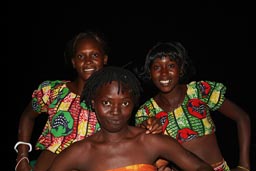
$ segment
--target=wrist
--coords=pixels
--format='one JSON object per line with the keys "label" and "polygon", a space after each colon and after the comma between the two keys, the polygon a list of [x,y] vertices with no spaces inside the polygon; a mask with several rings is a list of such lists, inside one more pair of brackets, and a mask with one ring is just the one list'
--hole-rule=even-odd
{"label": "wrist", "polygon": [[244,166],[238,165],[237,168],[238,168],[245,171],[250,171],[250,169],[249,168]]}
{"label": "wrist", "polygon": [[15,144],[14,149],[18,154],[18,150],[17,147],[22,144],[25,145],[27,145],[29,147],[29,151],[27,152],[31,152],[32,150],[32,145],[30,143],[21,141],[19,141]]}
{"label": "wrist", "polygon": [[28,153],[26,152],[21,152],[23,153],[18,152],[17,158],[16,161],[17,161],[23,157],[28,157]]}
{"label": "wrist", "polygon": [[19,166],[21,162],[27,162],[29,165],[29,161],[28,157],[24,157],[26,156],[23,157],[18,160],[17,159],[17,163],[15,167],[15,171],[16,171],[18,166]]}

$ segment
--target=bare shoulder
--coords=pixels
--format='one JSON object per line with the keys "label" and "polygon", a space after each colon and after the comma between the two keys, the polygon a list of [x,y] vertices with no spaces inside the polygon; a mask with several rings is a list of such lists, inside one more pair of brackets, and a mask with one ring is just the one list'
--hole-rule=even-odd
{"label": "bare shoulder", "polygon": [[162,134],[146,134],[146,130],[143,128],[139,128],[135,127],[137,128],[137,133],[141,140],[149,143],[159,143],[159,141],[171,141],[175,143],[176,140],[175,140],[169,136]]}
{"label": "bare shoulder", "polygon": [[67,153],[74,155],[74,154],[79,156],[90,150],[92,142],[87,138],[86,137],[85,139],[75,142],[69,146],[69,147],[64,150]]}

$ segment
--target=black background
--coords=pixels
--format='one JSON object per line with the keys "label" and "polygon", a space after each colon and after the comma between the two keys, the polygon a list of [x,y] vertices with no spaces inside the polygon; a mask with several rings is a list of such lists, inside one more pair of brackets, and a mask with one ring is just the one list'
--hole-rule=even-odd
{"label": "black background", "polygon": [[[7,162],[10,168],[14,168],[16,155],[13,148],[17,140],[18,122],[20,115],[29,101],[33,90],[44,80],[71,79],[72,75],[65,63],[63,55],[66,42],[79,32],[88,29],[96,29],[104,33],[110,45],[109,64],[121,66],[128,64],[128,68],[142,64],[148,50],[158,41],[168,41],[172,40],[179,41],[186,47],[197,68],[196,80],[210,80],[222,82],[227,86],[227,96],[249,113],[251,117],[252,124],[251,163],[254,171],[256,142],[255,131],[255,112],[253,105],[255,95],[254,84],[254,60],[249,42],[251,35],[249,29],[251,21],[247,12],[242,12],[238,5],[231,12],[227,10],[228,5],[224,5],[225,8],[219,8],[217,3],[202,4],[208,8],[203,7],[198,3],[183,5],[169,6],[150,8],[141,7],[133,8],[126,7],[113,9],[107,8],[103,11],[96,6],[91,6],[84,2],[77,3],[73,2],[57,4],[52,4],[41,1],[37,3],[19,3],[9,2],[7,19],[8,27],[8,45],[7,66],[1,65],[7,69],[8,78],[4,85],[8,90],[8,109],[5,115],[6,119],[11,121],[8,125],[8,158]],[[222,152],[231,167],[236,165],[238,158],[237,132],[235,123],[217,112],[212,113],[217,126],[217,135]],[[42,117],[37,120],[36,131],[33,136],[33,143],[37,138],[46,119]],[[149,91],[143,98],[150,96],[152,92]],[[32,152],[31,157],[37,156],[36,152]],[[135,14],[134,10],[141,12]]]}

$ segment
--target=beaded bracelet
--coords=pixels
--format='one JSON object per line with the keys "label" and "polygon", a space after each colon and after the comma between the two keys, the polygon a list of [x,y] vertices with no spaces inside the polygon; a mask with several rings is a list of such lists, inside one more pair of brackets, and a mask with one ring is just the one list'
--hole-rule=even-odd
{"label": "beaded bracelet", "polygon": [[26,159],[29,164],[29,160],[27,156],[26,158],[25,156],[21,158],[17,163],[15,167],[15,171],[16,171],[16,170],[18,166],[22,160]]}
{"label": "beaded bracelet", "polygon": [[21,144],[28,145],[29,147],[29,152],[33,151],[32,150],[32,145],[29,143],[21,141],[19,141],[15,144],[14,149],[18,154],[17,146]]}
{"label": "beaded bracelet", "polygon": [[243,170],[250,171],[248,168],[238,165],[237,168],[239,168]]}

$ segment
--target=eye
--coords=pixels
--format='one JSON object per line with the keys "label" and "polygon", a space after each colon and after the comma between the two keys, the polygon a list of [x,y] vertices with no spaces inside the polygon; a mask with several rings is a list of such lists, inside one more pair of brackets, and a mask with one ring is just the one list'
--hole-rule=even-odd
{"label": "eye", "polygon": [[77,58],[82,60],[83,58],[84,60],[84,56],[80,54],[79,55],[78,53]]}
{"label": "eye", "polygon": [[109,106],[111,103],[108,101],[102,101],[102,104],[105,106]]}
{"label": "eye", "polygon": [[176,65],[172,63],[172,64],[167,65],[170,67],[168,68],[175,68]]}
{"label": "eye", "polygon": [[122,103],[122,106],[126,107],[127,106],[130,104],[128,101],[126,101]]}
{"label": "eye", "polygon": [[96,58],[100,55],[98,53],[94,53],[91,55],[93,58]]}
{"label": "eye", "polygon": [[161,67],[158,65],[152,65],[152,69],[155,70],[159,70]]}

